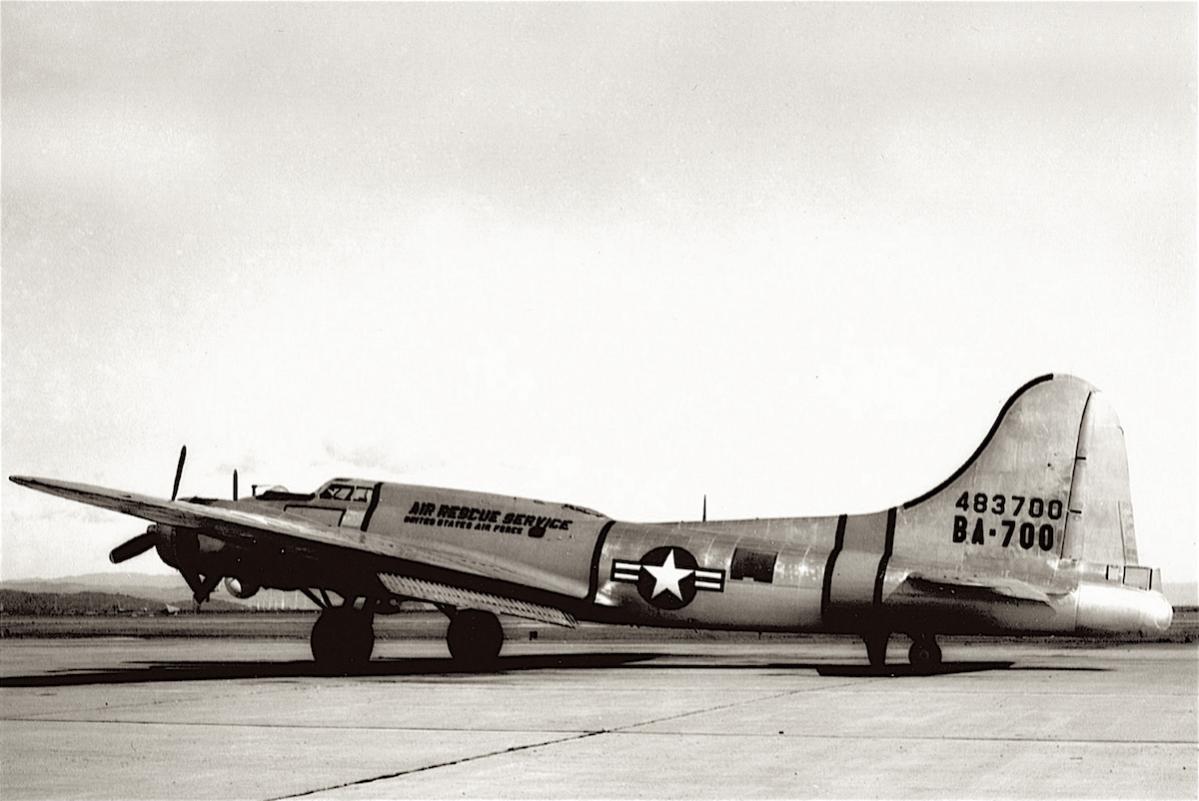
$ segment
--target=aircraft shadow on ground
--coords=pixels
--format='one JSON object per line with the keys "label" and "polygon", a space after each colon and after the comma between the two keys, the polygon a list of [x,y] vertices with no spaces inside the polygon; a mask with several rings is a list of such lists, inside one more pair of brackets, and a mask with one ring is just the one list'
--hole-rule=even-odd
{"label": "aircraft shadow on ground", "polygon": [[[370,677],[393,677],[450,674],[480,674],[447,658],[400,658],[396,659],[376,659],[351,673],[322,669],[310,661],[267,662],[263,661],[211,661],[152,662],[101,670],[64,671],[46,674],[0,677],[0,687],[53,687],[89,685],[270,678]],[[567,654],[500,657],[496,666],[498,672],[550,669],[580,669],[609,668],[660,656],[653,653],[577,653]]]}
{"label": "aircraft shadow on ground", "polygon": [[[351,673],[321,669],[310,661],[266,662],[262,661],[154,662],[101,670],[74,670],[32,675],[0,677],[0,687],[61,687],[115,684],[258,679],[290,679],[336,677],[393,677],[459,674],[488,675],[462,666],[448,658],[396,658],[374,660],[364,667]],[[876,667],[860,664],[799,663],[655,662],[651,661],[669,654],[646,652],[612,653],[586,653],[500,657],[494,673],[551,669],[585,670],[621,667],[658,670],[725,670],[812,671],[823,677],[921,677],[1001,670],[1036,671],[1102,671],[1106,668],[1070,666],[1017,666],[1011,661],[948,662],[934,669],[917,669],[906,663]]]}
{"label": "aircraft shadow on ground", "polygon": [[1019,666],[1011,661],[974,661],[970,662],[946,662],[934,668],[918,668],[908,664],[887,665],[878,667],[858,664],[850,665],[778,665],[771,666],[779,668],[814,669],[820,676],[837,677],[927,677],[977,672],[1014,670],[1019,671],[1106,671],[1106,668],[1067,666]]}
{"label": "aircraft shadow on ground", "polygon": [[800,662],[783,663],[711,664],[676,663],[635,665],[634,669],[690,669],[784,671],[812,671],[823,677],[859,677],[864,678],[887,677],[923,677],[976,672],[1008,670],[1042,670],[1047,671],[1100,670],[1104,668],[1017,666],[1013,661],[971,661],[967,662],[946,662],[935,668],[917,668],[905,663],[890,664],[879,667],[859,663],[847,664]]}
{"label": "aircraft shadow on ground", "polygon": [[1052,666],[1018,665],[1012,661],[961,661],[957,662],[946,662],[935,668],[917,668],[905,663],[898,663],[877,667],[862,663],[844,664],[825,662],[760,663],[756,662],[736,663],[720,662],[716,663],[698,662],[647,662],[629,666],[630,669],[710,670],[811,671],[826,677],[922,677],[976,672],[1009,670],[1022,671],[1089,671],[1105,672],[1107,668],[1080,666]]}
{"label": "aircraft shadow on ground", "polygon": [[827,665],[815,666],[816,671],[820,676],[839,677],[923,677],[987,671],[1008,670],[1013,669],[1014,663],[1009,661],[979,661],[977,662],[946,662],[934,668],[918,668],[908,664],[899,664],[879,666],[861,665]]}

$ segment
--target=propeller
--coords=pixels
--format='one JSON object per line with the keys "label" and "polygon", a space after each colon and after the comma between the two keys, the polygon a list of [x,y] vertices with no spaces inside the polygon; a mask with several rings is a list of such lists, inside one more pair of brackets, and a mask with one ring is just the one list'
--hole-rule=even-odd
{"label": "propeller", "polygon": [[185,444],[181,449],[176,471],[174,481],[173,488],[170,500],[172,501],[176,500],[179,488],[187,450]]}
{"label": "propeller", "polygon": [[232,484],[232,498],[234,501],[238,500],[238,472],[235,468],[233,471]]}
{"label": "propeller", "polygon": [[146,532],[131,539],[119,545],[110,551],[109,558],[113,564],[118,564],[141,554],[155,546],[158,541],[158,531],[153,525],[148,528]]}
{"label": "propeller", "polygon": [[[141,554],[155,546],[159,540],[159,532],[156,525],[150,525],[145,532],[119,545],[110,551],[109,558],[113,564],[118,564]],[[184,445],[181,449],[175,475],[171,497],[173,502],[177,497],[186,456],[186,446]]]}

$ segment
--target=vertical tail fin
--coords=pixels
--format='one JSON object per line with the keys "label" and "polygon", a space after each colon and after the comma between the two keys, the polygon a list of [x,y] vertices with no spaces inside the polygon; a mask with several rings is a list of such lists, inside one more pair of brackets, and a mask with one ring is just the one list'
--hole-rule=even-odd
{"label": "vertical tail fin", "polygon": [[908,609],[910,625],[939,626],[944,630],[1073,630],[1159,634],[1170,626],[1173,611],[1161,591],[1161,571],[1138,564],[1124,435],[1113,409],[1094,387],[1072,376],[1044,376],[1025,385],[1005,404],[990,432],[969,460],[944,483],[900,508],[894,538],[895,588],[893,609]]}
{"label": "vertical tail fin", "polygon": [[1008,400],[985,439],[966,463],[937,487],[903,505],[900,511],[900,529],[913,535],[895,540],[897,549],[959,567],[967,573],[979,571],[1020,574],[1022,564],[1035,573],[1054,557],[1118,564],[1136,564],[1136,549],[1123,433],[1114,412],[1093,386],[1071,375],[1045,375],[1027,383]]}

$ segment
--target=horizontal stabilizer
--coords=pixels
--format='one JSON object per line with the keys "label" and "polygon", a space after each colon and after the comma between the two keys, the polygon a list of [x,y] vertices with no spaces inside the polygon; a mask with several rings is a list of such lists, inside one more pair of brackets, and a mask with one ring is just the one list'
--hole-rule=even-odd
{"label": "horizontal stabilizer", "polygon": [[934,595],[964,600],[1008,600],[1032,602],[1051,605],[1051,596],[1059,593],[1049,592],[1014,578],[994,577],[959,576],[946,574],[936,575],[910,573],[896,592],[924,595]]}
{"label": "horizontal stabilizer", "polygon": [[391,593],[409,598],[464,609],[478,609],[571,628],[577,627],[577,621],[569,614],[557,609],[514,599],[405,576],[382,573],[378,578]]}

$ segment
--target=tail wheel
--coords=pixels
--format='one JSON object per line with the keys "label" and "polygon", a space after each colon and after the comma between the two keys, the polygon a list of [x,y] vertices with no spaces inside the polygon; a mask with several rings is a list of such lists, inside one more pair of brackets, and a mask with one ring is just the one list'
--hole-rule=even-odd
{"label": "tail wheel", "polygon": [[454,660],[468,667],[478,669],[486,669],[494,666],[502,646],[504,638],[503,629],[497,617],[493,613],[477,610],[463,610],[455,613],[450,621],[447,633],[447,645]]}
{"label": "tail wheel", "polygon": [[912,666],[920,670],[933,670],[940,666],[942,661],[942,654],[940,648],[932,636],[922,636],[913,639],[909,652],[909,661]]}
{"label": "tail wheel", "polygon": [[374,644],[373,617],[371,613],[347,607],[323,609],[311,631],[310,644],[313,657],[318,665],[334,669],[346,670],[360,667],[369,662]]}

